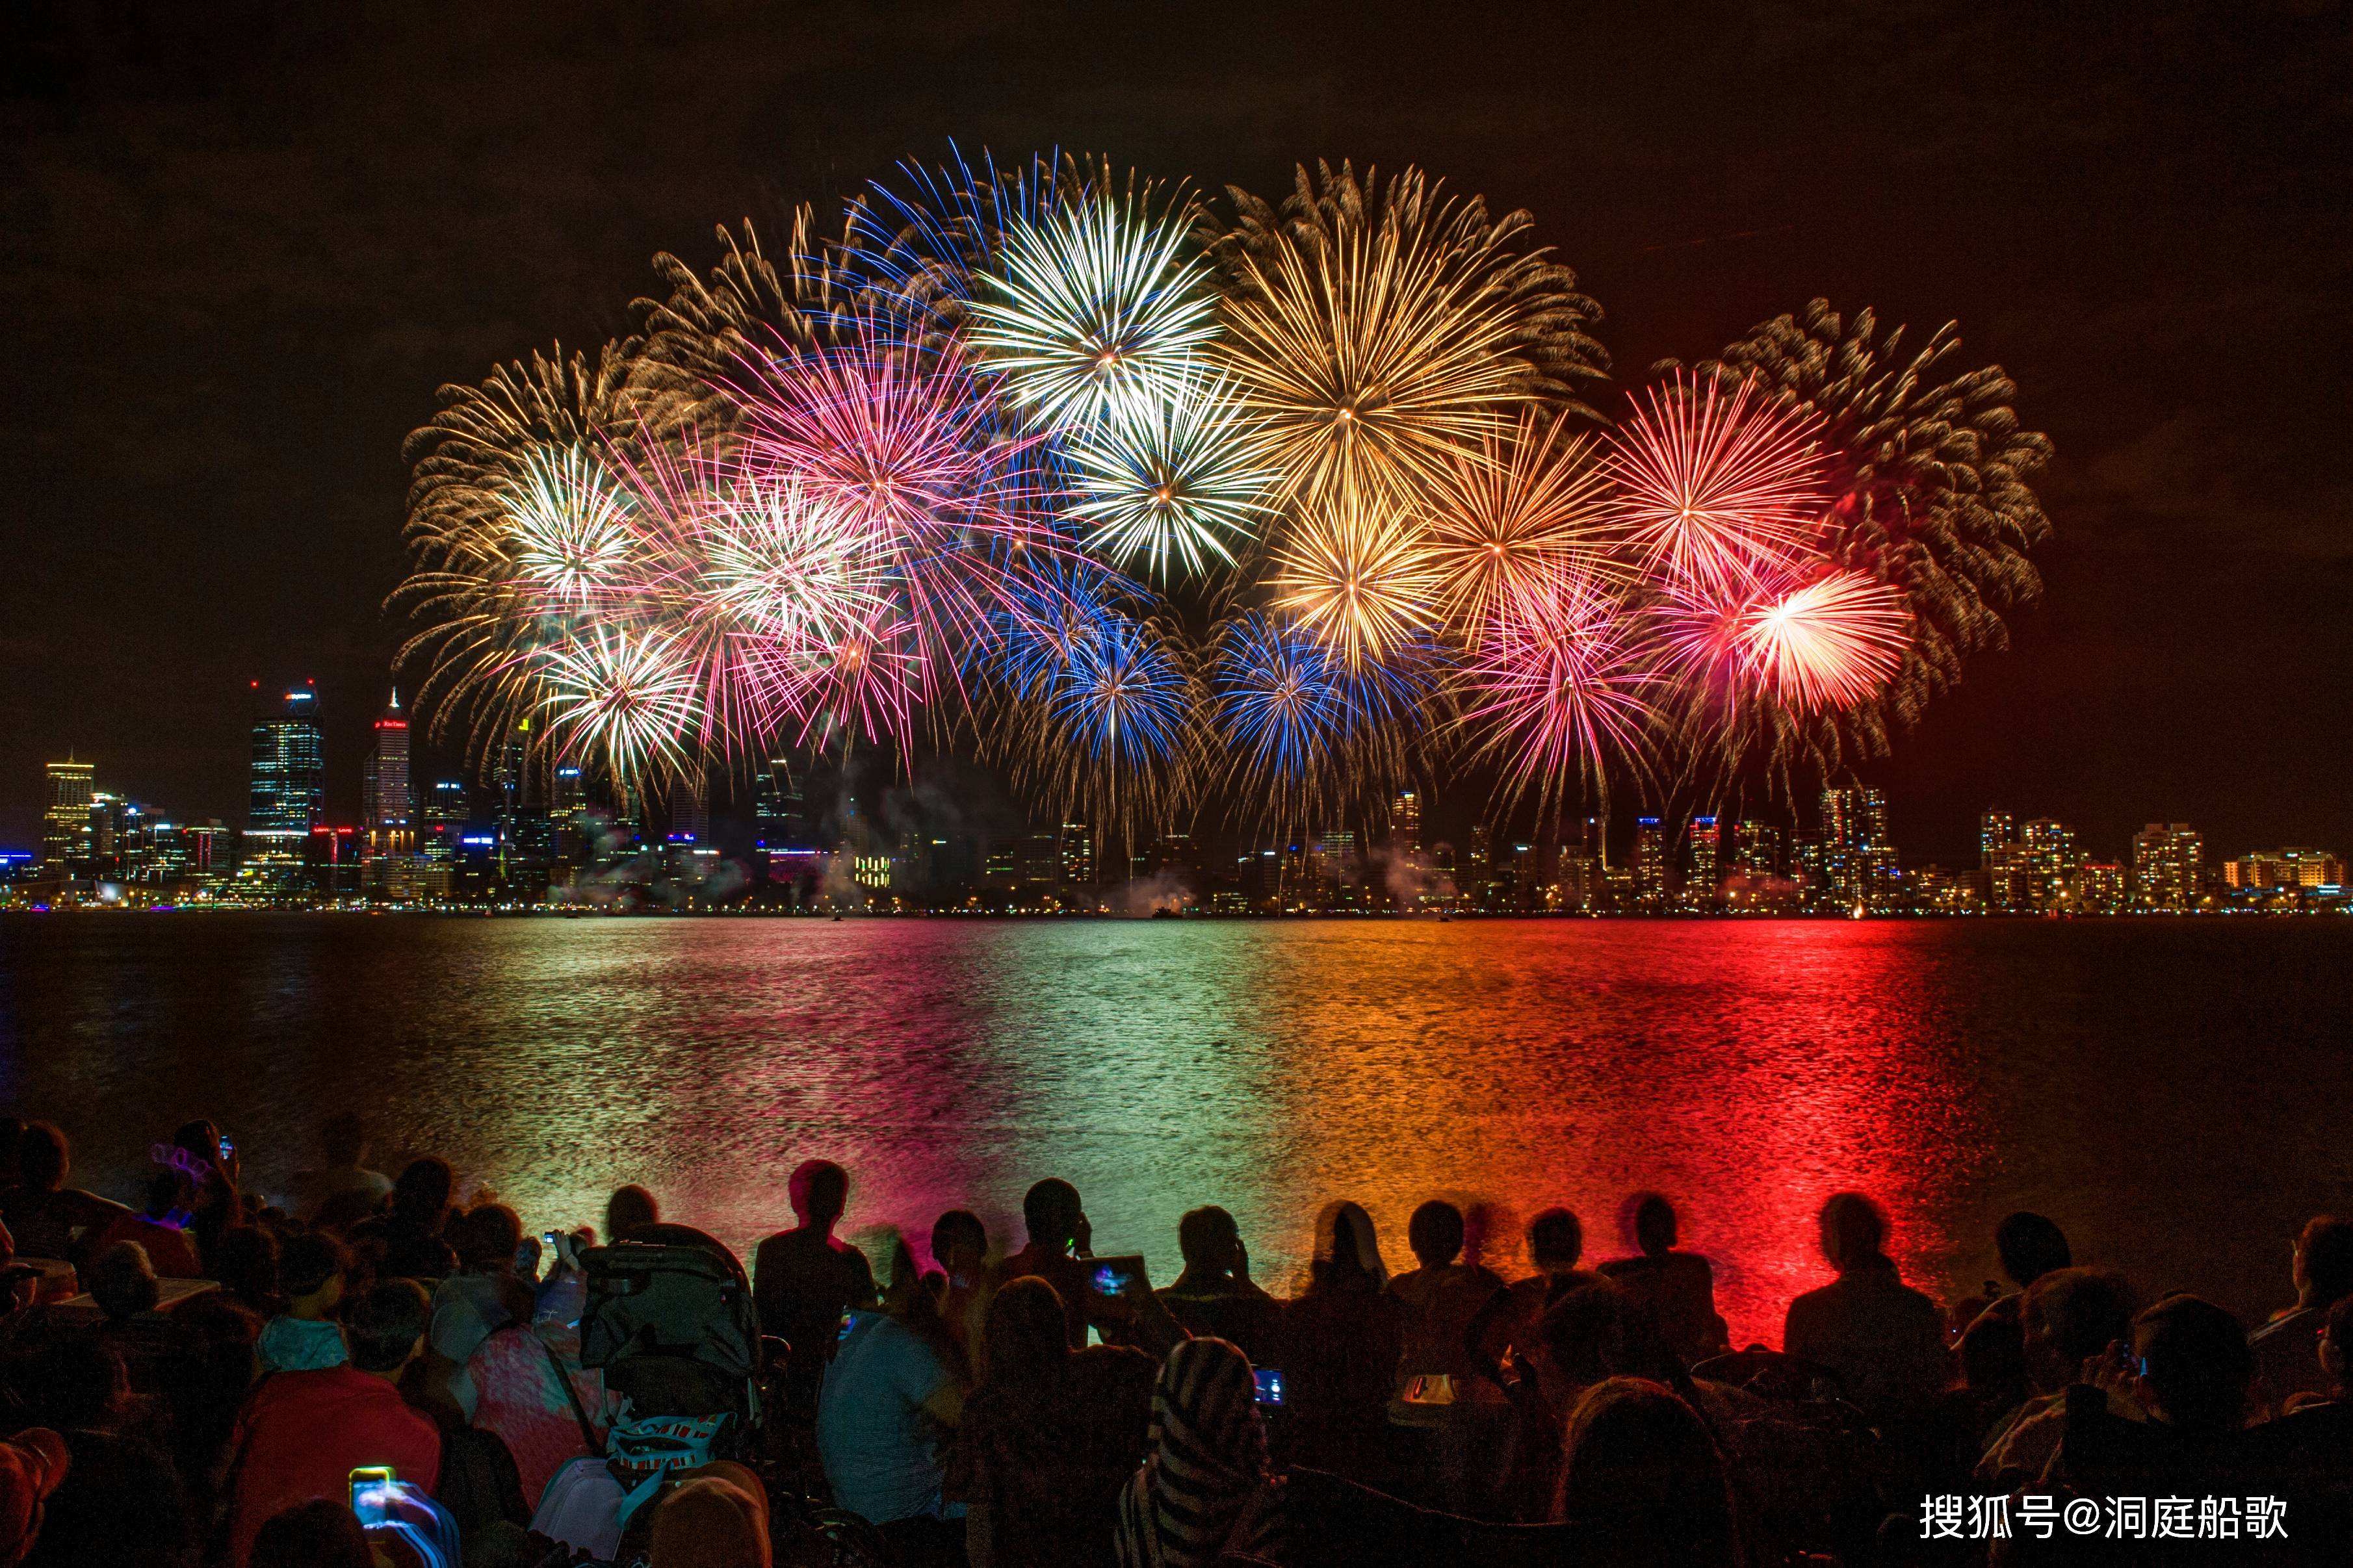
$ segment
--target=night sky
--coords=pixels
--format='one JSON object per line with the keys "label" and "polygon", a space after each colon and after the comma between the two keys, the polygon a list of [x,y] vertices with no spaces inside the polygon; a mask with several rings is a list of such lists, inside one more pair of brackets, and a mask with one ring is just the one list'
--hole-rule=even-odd
{"label": "night sky", "polygon": [[1500,208],[1522,206],[1608,312],[1602,331],[1624,388],[1663,355],[1694,359],[1816,295],[1926,331],[1957,319],[1965,364],[2000,363],[2060,457],[2039,480],[2057,536],[2037,554],[2048,594],[1864,782],[1884,784],[1906,858],[1974,859],[1974,815],[1989,803],[2077,822],[2094,855],[2116,856],[2145,820],[2191,820],[2221,852],[2291,843],[2353,849],[2352,479],[2353,33],[2344,4],[1967,5],[1377,6],[849,4],[12,5],[0,27],[0,315],[8,337],[0,466],[6,575],[0,634],[0,847],[37,847],[41,763],[73,748],[110,787],[185,815],[242,819],[249,687],[316,678],[331,727],[330,815],[356,816],[360,752],[400,635],[379,606],[402,573],[403,437],[432,414],[435,388],[555,340],[587,348],[625,330],[658,249],[708,266],[714,224],[838,201],[902,158],[1059,146],[1277,196],[1299,159],[1422,165]]}

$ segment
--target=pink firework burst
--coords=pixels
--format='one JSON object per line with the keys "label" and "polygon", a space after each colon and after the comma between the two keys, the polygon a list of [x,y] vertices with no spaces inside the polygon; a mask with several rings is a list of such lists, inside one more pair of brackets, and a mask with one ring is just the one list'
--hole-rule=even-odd
{"label": "pink firework burst", "polygon": [[1830,500],[1823,482],[1825,461],[1809,420],[1776,411],[1744,381],[1727,394],[1714,381],[1694,386],[1680,374],[1665,389],[1654,388],[1610,437],[1603,467],[1618,489],[1616,504],[1624,534],[1649,573],[1717,598],[1745,592],[1781,571],[1818,530]]}
{"label": "pink firework burst", "polygon": [[1640,773],[1647,767],[1647,746],[1657,715],[1652,700],[1654,678],[1641,629],[1619,595],[1588,578],[1564,576],[1550,597],[1514,596],[1494,616],[1462,671],[1470,695],[1461,721],[1483,731],[1482,750],[1504,762],[1507,786],[1514,795],[1534,790],[1546,804],[1563,794],[1570,778],[1584,779],[1604,792],[1613,761]]}
{"label": "pink firework burst", "polygon": [[1752,679],[1783,706],[1807,712],[1850,708],[1872,697],[1898,671],[1911,637],[1911,616],[1900,591],[1858,572],[1844,569],[1742,607],[1733,634],[1742,663]]}
{"label": "pink firework burst", "polygon": [[954,344],[923,355],[872,329],[853,336],[847,347],[807,350],[779,341],[743,359],[732,390],[743,416],[739,463],[770,485],[790,485],[807,505],[840,519],[866,538],[866,552],[880,563],[890,614],[866,621],[874,635],[849,637],[840,647],[869,651],[842,660],[839,670],[892,671],[881,687],[836,676],[818,685],[856,694],[853,707],[833,716],[844,724],[908,737],[913,710],[960,679],[960,652],[985,631],[986,612],[1007,599],[1004,563],[1025,552],[1055,550],[1052,533],[1029,505],[1024,472],[1028,438],[1005,436]]}

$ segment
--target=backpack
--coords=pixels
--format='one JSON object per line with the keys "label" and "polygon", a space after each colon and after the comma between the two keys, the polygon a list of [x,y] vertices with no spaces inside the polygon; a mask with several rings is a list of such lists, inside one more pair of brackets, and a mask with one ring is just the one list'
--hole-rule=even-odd
{"label": "backpack", "polygon": [[740,1263],[717,1241],[687,1226],[646,1226],[629,1240],[589,1249],[581,1258],[586,1289],[580,1322],[582,1366],[602,1371],[607,1390],[628,1400],[636,1415],[693,1418],[730,1415],[724,1428],[733,1446],[761,1418],[757,1389],[762,1347],[749,1282]]}

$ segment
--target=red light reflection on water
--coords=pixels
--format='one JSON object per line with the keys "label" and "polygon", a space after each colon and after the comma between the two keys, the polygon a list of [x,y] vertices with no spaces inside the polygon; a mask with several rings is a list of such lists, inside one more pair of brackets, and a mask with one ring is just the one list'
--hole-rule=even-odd
{"label": "red light reflection on water", "polygon": [[[1439,1194],[1485,1210],[1490,1263],[1516,1274],[1525,1217],[1558,1202],[1587,1224],[1588,1258],[1616,1255],[1620,1201],[1637,1188],[1665,1191],[1684,1211],[1684,1243],[1717,1259],[1720,1305],[1739,1341],[1778,1341],[1783,1304],[1823,1278],[1811,1216],[1831,1191],[1863,1189],[1895,1215],[1898,1261],[1941,1249],[1923,1195],[1961,1177],[1973,1156],[1936,953],[1890,925],[1421,925],[1263,928],[953,927],[937,923],[827,927],[804,963],[750,962],[695,986],[712,1000],[663,1051],[706,1069],[661,1075],[659,1121],[682,1131],[667,1176],[676,1206],[742,1243],[783,1222],[783,1175],[807,1153],[838,1158],[856,1174],[851,1222],[892,1221],[922,1249],[931,1219],[947,1206],[973,1206],[1017,1246],[1018,1196],[1030,1179],[1059,1173],[1081,1184],[1101,1247],[1144,1250],[1172,1271],[1176,1218],[1197,1203],[1221,1202],[1241,1219],[1264,1281],[1286,1288],[1308,1256],[1310,1218],[1330,1199],[1352,1196],[1373,1212],[1393,1268],[1410,1267],[1402,1235],[1412,1206]],[[809,928],[770,927],[780,943]]]}

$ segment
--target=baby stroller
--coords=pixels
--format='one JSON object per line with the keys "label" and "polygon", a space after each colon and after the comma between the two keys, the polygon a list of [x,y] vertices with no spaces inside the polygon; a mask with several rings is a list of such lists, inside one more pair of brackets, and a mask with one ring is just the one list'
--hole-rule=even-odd
{"label": "baby stroller", "polygon": [[659,1224],[637,1228],[627,1241],[587,1250],[579,1258],[586,1289],[580,1323],[583,1365],[602,1370],[607,1391],[628,1399],[627,1414],[596,1447],[626,1490],[622,1518],[628,1544],[640,1545],[644,1525],[673,1471],[723,1458],[745,1462],[759,1475],[769,1500],[778,1562],[866,1568],[884,1560],[880,1542],[865,1521],[816,1505],[765,1458],[758,1436],[765,1411],[776,1404],[761,1391],[781,1376],[791,1350],[782,1339],[761,1336],[749,1283],[740,1261],[714,1238],[691,1226]]}
{"label": "baby stroller", "polygon": [[634,1416],[723,1419],[712,1457],[735,1458],[750,1451],[751,1434],[762,1419],[759,1384],[769,1353],[762,1340],[748,1279],[740,1262],[716,1239],[688,1226],[655,1225],[641,1227],[627,1241],[588,1249],[580,1258],[586,1289],[580,1323],[582,1365],[602,1371],[607,1390],[628,1400]]}

